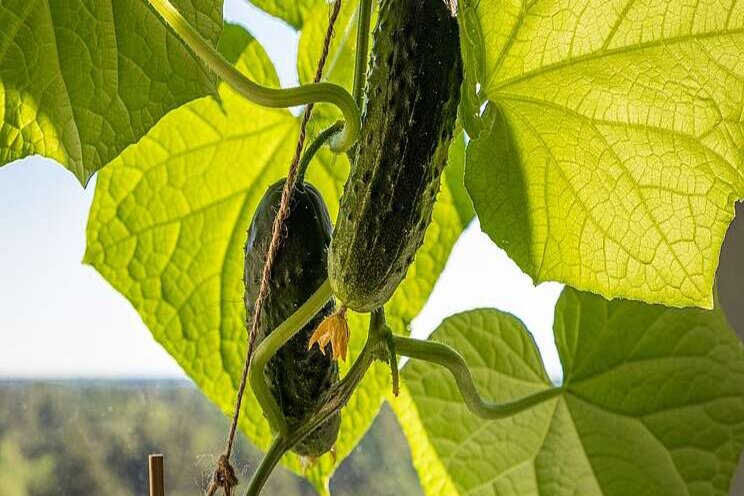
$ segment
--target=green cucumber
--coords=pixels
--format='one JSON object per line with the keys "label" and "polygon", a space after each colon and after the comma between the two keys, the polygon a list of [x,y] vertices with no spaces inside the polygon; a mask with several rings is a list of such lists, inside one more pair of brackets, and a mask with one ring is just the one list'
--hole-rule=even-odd
{"label": "green cucumber", "polygon": [[375,34],[366,92],[366,106],[349,178],[345,186],[330,251],[328,271],[333,292],[345,306],[360,312],[372,311],[386,303],[403,279],[423,239],[431,218],[456,121],[462,75],[458,25],[443,0],[382,0]]}
{"label": "green cucumber", "polygon": [[[265,301],[256,339],[256,347],[274,329],[285,320],[315,292],[326,279],[327,251],[331,236],[332,226],[327,208],[319,191],[310,184],[302,183],[295,187],[290,199],[290,210],[283,229],[284,234],[272,267],[268,295]],[[315,329],[325,317],[334,312],[334,302],[331,298],[323,309],[270,359],[265,371],[267,382],[290,427],[300,422],[318,406],[318,398],[339,380],[338,364],[331,358],[331,346],[327,346],[325,356],[317,345],[308,351],[309,339]],[[245,251],[245,302],[248,315],[252,315],[261,280],[265,258],[272,235],[273,223],[280,204],[285,179],[269,187],[254,214],[248,233]],[[292,448],[302,456],[317,457],[330,450],[335,443],[340,425],[340,414],[336,414]]]}

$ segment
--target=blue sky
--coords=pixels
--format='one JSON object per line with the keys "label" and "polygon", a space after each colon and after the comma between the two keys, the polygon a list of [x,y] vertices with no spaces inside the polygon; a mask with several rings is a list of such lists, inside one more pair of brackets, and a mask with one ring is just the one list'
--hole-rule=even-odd
{"label": "blue sky", "polygon": [[[85,227],[95,185],[94,180],[84,191],[72,175],[53,161],[32,157],[0,168],[0,328],[0,377],[184,377],[180,368],[154,340],[129,303],[117,293],[91,268],[81,264],[85,246]],[[561,289],[559,284],[544,284],[535,288],[527,277],[480,230],[477,223],[469,228],[457,244],[427,306],[413,324],[414,337],[425,337],[448,315],[471,308],[494,307],[514,314],[523,320],[536,338],[551,376],[560,377],[560,368],[552,336],[553,309]],[[296,84],[295,58],[298,35],[284,24],[266,15],[242,0],[226,0],[225,17],[246,27],[264,46],[276,65],[283,86]]]}

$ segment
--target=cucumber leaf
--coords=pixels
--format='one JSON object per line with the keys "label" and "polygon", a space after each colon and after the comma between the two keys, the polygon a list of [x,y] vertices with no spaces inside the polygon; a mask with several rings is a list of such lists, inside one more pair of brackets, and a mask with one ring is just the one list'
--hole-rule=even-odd
{"label": "cucumber leaf", "polygon": [[253,4],[273,16],[281,19],[291,26],[298,30],[302,28],[310,10],[317,5],[328,4],[325,0],[248,0]]}
{"label": "cucumber leaf", "polygon": [[[356,39],[356,23],[358,7],[357,2],[343,3],[334,27],[334,31],[323,75],[323,80],[339,84],[347,88],[351,88],[353,83],[354,63],[354,54]],[[297,67],[299,82],[303,84],[313,83],[327,28],[330,8],[328,4],[322,3],[317,5],[308,12],[307,21],[301,32],[298,50]],[[321,105],[314,108],[313,112],[315,117],[313,121],[313,126],[325,127],[342,118],[341,112],[335,107]]]}
{"label": "cucumber leaf", "polygon": [[[93,174],[127,147],[138,140],[167,112],[197,97],[214,93],[214,79],[177,37],[168,29],[154,10],[141,0],[71,0],[60,2],[45,0],[10,0],[0,3],[0,158],[0,166],[29,155],[38,154],[54,159],[67,168],[85,185]],[[217,43],[222,27],[222,0],[174,0],[174,4],[208,41]]]}
{"label": "cucumber leaf", "polygon": [[[334,27],[334,32],[329,49],[329,55],[323,73],[323,80],[333,82],[348,88],[352,88],[354,69],[354,51],[356,46],[358,2],[343,2]],[[323,1],[308,11],[307,21],[301,32],[298,50],[297,67],[299,82],[303,84],[313,83],[319,58],[322,50],[330,13],[332,7]]]}
{"label": "cucumber leaf", "polygon": [[[207,97],[190,103],[168,114],[137,144],[129,148],[100,173],[88,224],[86,260],[132,303],[156,339],[173,356],[204,393],[227,414],[231,415],[243,362],[247,335],[242,282],[245,234],[257,204],[269,185],[285,176],[296,144],[299,120],[287,111],[264,109],[244,100],[227,86],[219,86],[220,101]],[[407,333],[407,325],[421,309],[448,257],[451,247],[473,215],[463,182],[465,140],[460,136],[450,153],[451,161],[425,242],[407,278],[388,306],[389,322],[398,332]],[[376,415],[389,385],[390,370],[379,364],[369,372],[344,410],[335,463],[326,455],[305,475],[321,492],[326,491],[330,475],[356,445]],[[278,84],[274,69],[260,46],[241,28],[227,25],[220,47],[227,56],[242,54],[236,65],[254,79],[272,87]],[[308,180],[321,190],[334,219],[349,166],[344,154],[337,157],[323,150],[309,169]],[[272,434],[253,396],[248,390],[239,426],[252,442],[265,450]],[[350,315],[352,336],[346,368],[361,350],[367,331],[366,316]],[[297,473],[303,473],[296,457],[289,454],[283,463]]]}
{"label": "cucumber leaf", "polygon": [[[555,333],[565,378],[563,394],[518,415],[500,421],[485,421],[469,413],[447,371],[425,362],[409,361],[402,372],[406,388],[399,399],[391,400],[406,432],[426,495],[587,495],[622,496],[633,495],[726,494],[744,443],[744,353],[741,342],[730,329],[721,310],[675,309],[622,300],[610,302],[600,297],[566,288],[556,308]],[[514,316],[495,310],[483,308],[446,319],[430,338],[451,344],[465,356],[481,394],[495,401],[505,401],[547,388],[550,384],[531,336]]]}
{"label": "cucumber leaf", "polygon": [[[330,50],[323,76],[323,81],[329,81],[343,86],[347,88],[352,88],[355,68],[355,55],[359,7],[359,2],[343,2],[342,6],[334,28],[334,35],[331,41]],[[320,56],[327,27],[330,6],[322,2],[309,11],[306,23],[302,30],[299,43],[297,67],[300,84],[312,83],[314,79],[318,60]],[[316,125],[325,127],[342,118],[342,114],[338,109],[328,106],[317,106],[314,111]],[[371,22],[369,47],[372,47],[372,36],[376,19],[375,3],[373,3],[373,14]]]}
{"label": "cucumber leaf", "polygon": [[468,90],[472,95],[476,86],[488,103],[479,136],[469,144],[465,181],[484,229],[535,282],[554,280],[610,297],[623,297],[675,306],[713,307],[713,279],[724,234],[733,217],[733,202],[744,197],[744,5],[740,2],[589,0],[570,2],[560,0],[462,0],[460,21],[463,33]]}

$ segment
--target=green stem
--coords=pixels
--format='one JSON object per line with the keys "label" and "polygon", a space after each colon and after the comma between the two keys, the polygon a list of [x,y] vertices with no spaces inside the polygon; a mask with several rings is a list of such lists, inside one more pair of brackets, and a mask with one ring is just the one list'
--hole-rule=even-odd
{"label": "green stem", "polygon": [[366,342],[362,350],[342,380],[333,386],[320,399],[318,409],[310,415],[286,435],[286,444],[291,447],[295,445],[316,429],[334,414],[341,410],[347,403],[358,385],[364,377],[368,369],[376,359],[380,358],[385,352],[384,335],[374,329],[375,323],[372,319]]}
{"label": "green stem", "polygon": [[[325,422],[346,405],[369,368],[375,360],[387,361],[389,357],[388,341],[391,335],[390,328],[386,325],[383,311],[377,311],[372,313],[366,344],[344,378],[318,400],[318,409],[297,425],[279,434],[259,466],[251,481],[246,496],[257,496],[271,472],[286,451],[290,449]],[[430,341],[424,341],[392,335],[392,339],[396,351],[401,355],[424,360],[446,367],[453,375],[467,407],[475,414],[486,419],[500,419],[517,414],[561,394],[562,388],[550,388],[517,400],[498,404],[486,402],[479,396],[466,363],[456,350],[444,344]],[[269,339],[274,336],[285,326],[286,322],[269,335],[261,346]],[[327,281],[310,299],[322,296],[323,288],[328,285]],[[307,303],[289,318],[292,319],[306,307]],[[250,373],[252,378],[256,369],[252,368]],[[286,329],[280,332],[288,334]],[[270,351],[265,349],[262,354]]]}
{"label": "green stem", "polygon": [[265,483],[269,475],[284,453],[301,441],[346,405],[354,391],[365,375],[372,363],[384,353],[384,329],[376,327],[379,321],[373,318],[370,323],[370,329],[365,345],[360,354],[342,380],[336,384],[324,395],[318,401],[318,408],[303,421],[285,434],[279,434],[262,461],[252,479],[245,496],[257,496]]}
{"label": "green stem", "polygon": [[361,126],[359,109],[351,95],[341,86],[330,83],[318,83],[283,89],[266,88],[249,79],[231,64],[201,36],[168,0],[148,0],[150,4],[176,33],[217,76],[229,84],[243,96],[249,100],[265,107],[282,108],[321,102],[334,103],[342,112],[345,119],[345,125],[342,131],[331,140],[330,147],[335,152],[341,152],[346,150],[355,142]]}
{"label": "green stem", "polygon": [[298,167],[298,173],[296,183],[300,186],[304,180],[305,174],[309,164],[319,149],[334,135],[343,127],[343,122],[337,122],[320,133],[310,145],[304,153]]}
{"label": "green stem", "polygon": [[440,365],[448,369],[454,377],[466,405],[471,412],[485,419],[500,419],[512,416],[533,407],[558,395],[563,391],[561,387],[553,387],[513,401],[501,403],[493,403],[485,401],[479,395],[466,362],[459,353],[448,345],[432,341],[423,341],[394,335],[395,350],[400,355],[423,360]]}
{"label": "green stem", "polygon": [[273,470],[289,448],[283,436],[277,436],[273,441],[271,445],[250,481],[246,494],[246,496],[258,496]]}
{"label": "green stem", "polygon": [[309,299],[288,318],[268,335],[255,350],[252,363],[249,372],[250,383],[257,400],[272,427],[281,436],[286,434],[288,430],[287,420],[269,389],[264,374],[265,367],[272,356],[319,312],[332,296],[330,282],[326,279],[322,285],[311,295]]}
{"label": "green stem", "polygon": [[355,59],[355,67],[353,87],[353,94],[357,107],[361,109],[362,105],[365,77],[367,65],[367,56],[368,50],[372,0],[360,0]]}

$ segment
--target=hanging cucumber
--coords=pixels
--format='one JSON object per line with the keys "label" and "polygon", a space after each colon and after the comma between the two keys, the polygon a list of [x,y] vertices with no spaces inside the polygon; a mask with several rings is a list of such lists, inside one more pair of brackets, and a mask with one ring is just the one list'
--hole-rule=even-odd
{"label": "hanging cucumber", "polygon": [[[271,271],[268,294],[256,337],[256,347],[274,329],[292,314],[326,279],[326,259],[332,228],[328,211],[319,191],[310,184],[299,181],[291,196],[289,213],[284,226],[284,234]],[[334,302],[330,299],[325,307],[272,357],[265,370],[267,383],[290,426],[298,423],[316,407],[318,398],[339,380],[338,364],[331,359],[330,346],[322,351],[317,347],[308,350],[308,342],[313,331],[325,317],[333,312]],[[271,239],[273,222],[280,204],[285,181],[281,180],[269,187],[257,208],[250,226],[245,251],[245,302],[249,316],[253,313],[267,250]],[[308,457],[318,457],[332,448],[337,438],[340,425],[340,415],[336,414],[292,448],[298,454]]]}
{"label": "hanging cucumber", "polygon": [[382,0],[375,34],[366,92],[366,108],[349,178],[345,186],[328,260],[329,278],[335,294],[345,306],[361,313],[383,306],[403,279],[422,241],[431,217],[454,128],[462,78],[458,25],[443,0]]}

